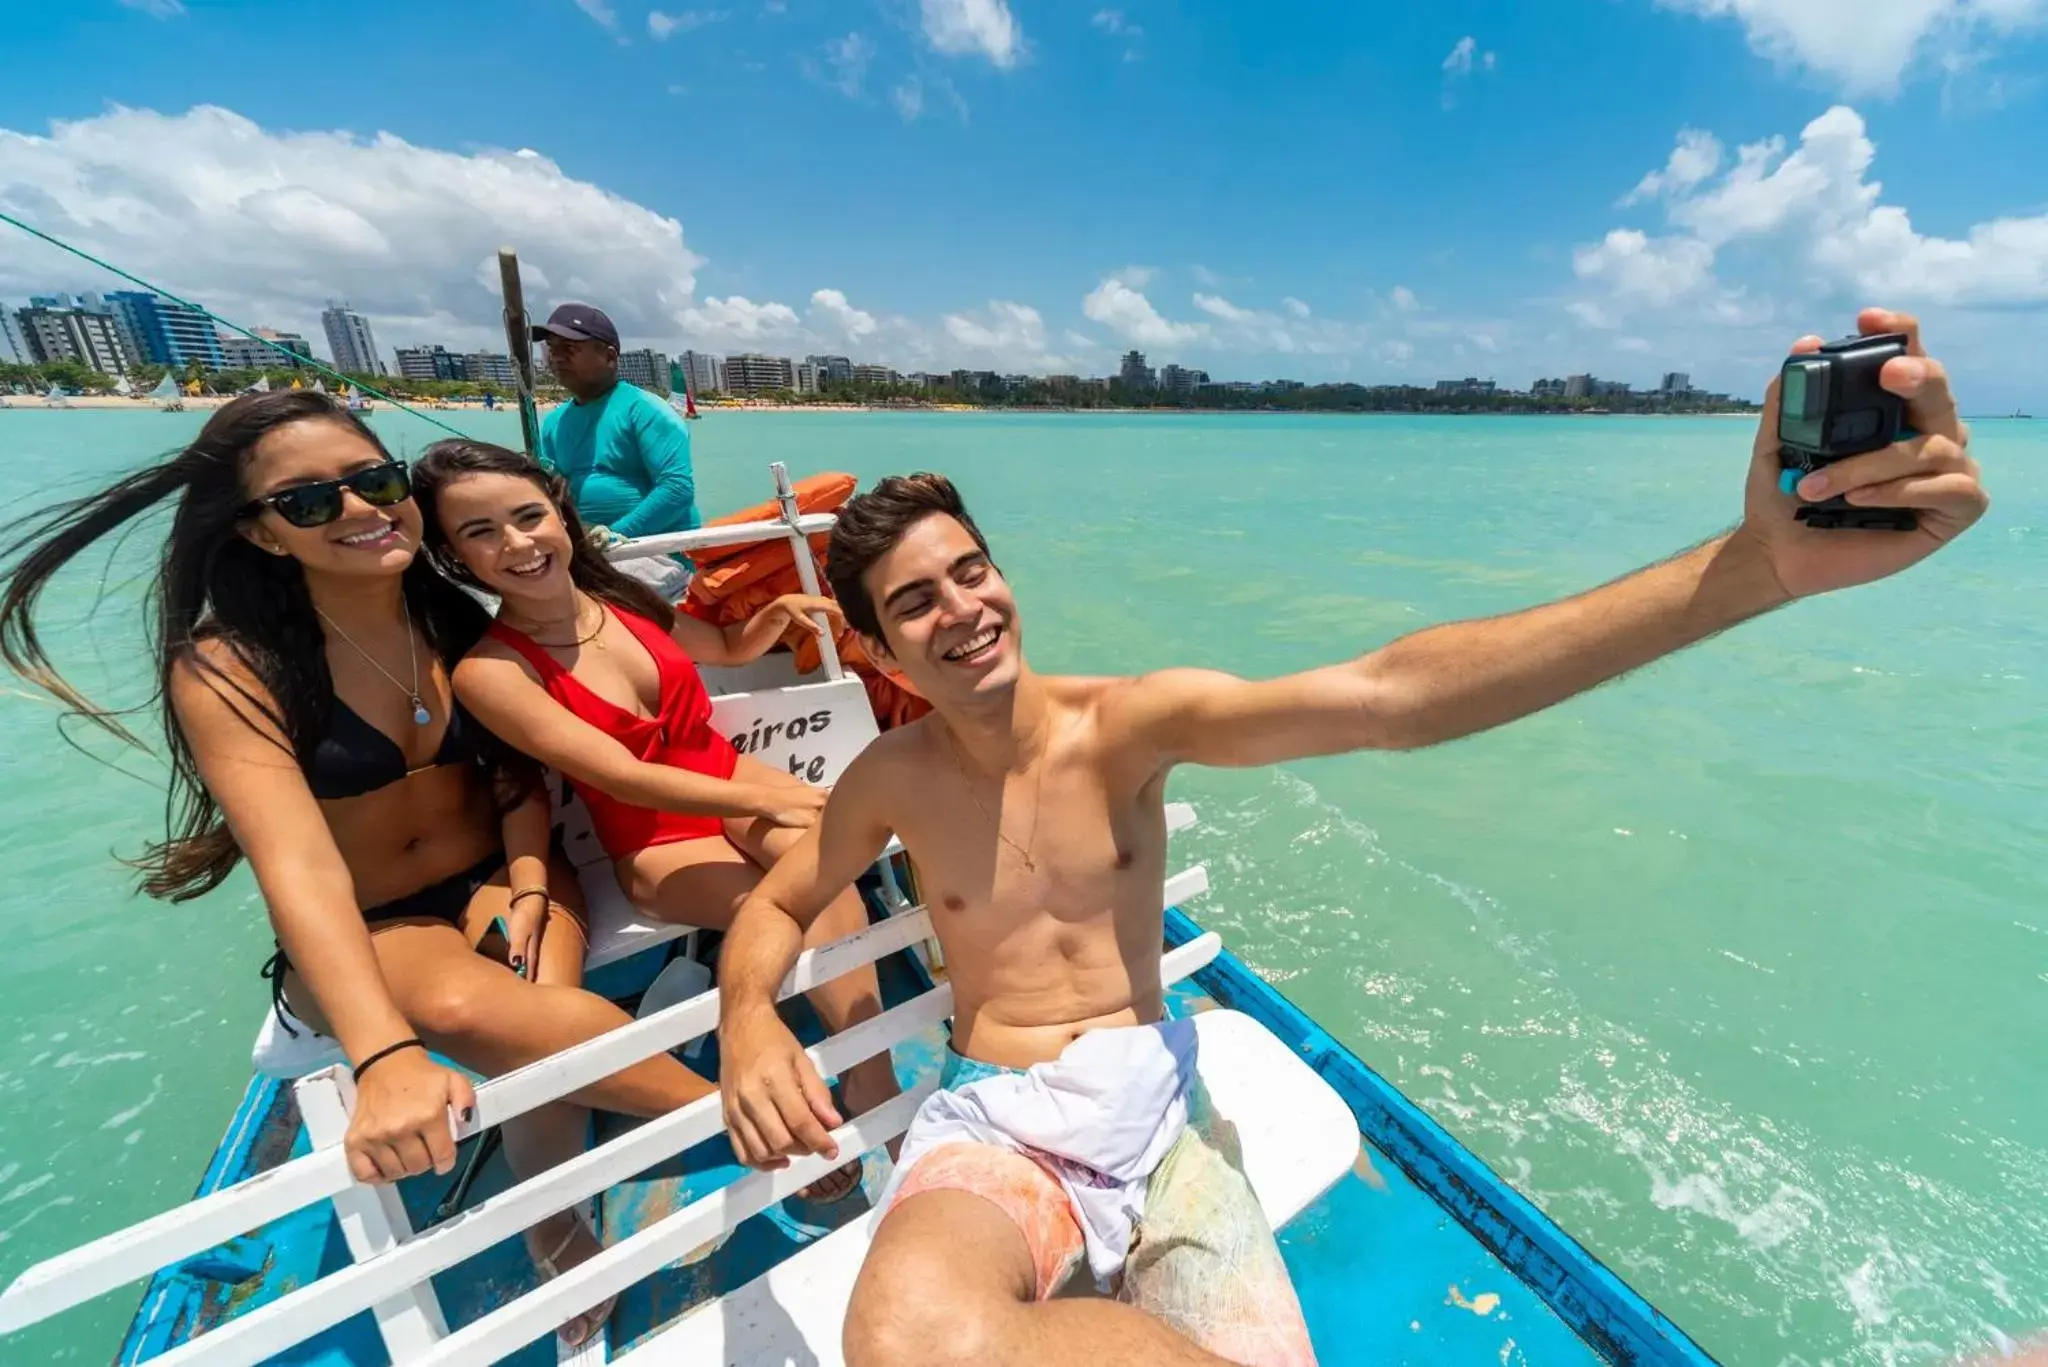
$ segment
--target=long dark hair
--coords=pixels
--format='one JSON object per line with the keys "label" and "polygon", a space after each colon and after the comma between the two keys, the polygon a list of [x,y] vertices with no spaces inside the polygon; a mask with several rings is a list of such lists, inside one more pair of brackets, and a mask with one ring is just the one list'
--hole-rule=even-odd
{"label": "long dark hair", "polygon": [[[135,860],[148,895],[178,902],[218,887],[242,856],[218,807],[200,779],[191,749],[164,700],[174,668],[190,667],[244,712],[263,716],[289,743],[301,763],[326,727],[335,697],[321,629],[298,561],[260,551],[239,532],[240,512],[250,500],[242,476],[253,449],[266,434],[294,423],[317,420],[344,426],[384,453],[382,441],[355,415],[323,392],[296,390],[242,396],[217,409],[185,450],[98,493],[32,514],[27,531],[0,553],[6,584],[0,596],[0,658],[25,679],[53,694],[70,709],[130,744],[141,745],[115,713],[96,705],[60,676],[41,641],[35,616],[42,594],[60,569],[103,537],[175,494],[178,500],[154,581],[148,617],[158,687],[148,704],[160,705],[171,773],[166,802],[166,837]],[[482,606],[418,556],[403,574],[402,589],[412,619],[447,667],[480,638],[488,619]],[[255,696],[196,647],[218,641],[260,682],[265,697]]]}
{"label": "long dark hair", "polygon": [[665,634],[673,627],[675,609],[649,586],[614,567],[591,539],[575,507],[565,478],[550,472],[527,454],[467,437],[437,441],[424,451],[413,472],[414,493],[424,517],[426,551],[438,570],[460,583],[483,589],[453,549],[438,516],[438,498],[451,482],[466,476],[485,474],[509,475],[530,481],[547,497],[560,516],[571,543],[570,578],[577,588],[612,606],[653,620]]}

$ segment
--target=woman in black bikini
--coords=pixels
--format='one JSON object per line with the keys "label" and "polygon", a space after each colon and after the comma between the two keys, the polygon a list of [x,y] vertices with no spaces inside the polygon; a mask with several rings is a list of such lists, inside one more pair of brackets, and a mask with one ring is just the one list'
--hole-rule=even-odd
{"label": "woman in black bikini", "polygon": [[[449,1113],[475,1104],[467,1078],[432,1061],[429,1048],[487,1076],[501,1074],[628,1022],[624,1011],[579,986],[584,948],[575,875],[551,850],[547,803],[481,729],[453,700],[448,671],[488,626],[485,610],[420,558],[422,525],[406,473],[365,425],[323,394],[295,391],[240,398],[218,410],[186,451],[97,495],[49,510],[8,553],[0,613],[0,653],[17,672],[127,740],[127,731],[64,682],[37,639],[36,606],[53,575],[92,544],[164,499],[178,499],[154,594],[155,650],[172,771],[168,838],[138,861],[150,895],[182,902],[213,889],[247,856],[282,948],[267,973],[297,1016],[340,1041],[359,1078],[346,1147],[356,1177],[374,1183],[453,1165]],[[587,1105],[646,1117],[669,1111],[716,1090],[668,1055],[658,1055],[505,1127],[508,1158],[524,1176],[554,1165],[584,1148]],[[543,1273],[585,1261],[598,1245],[572,1214],[527,1232]],[[572,1345],[603,1323],[604,1306],[561,1327]]]}

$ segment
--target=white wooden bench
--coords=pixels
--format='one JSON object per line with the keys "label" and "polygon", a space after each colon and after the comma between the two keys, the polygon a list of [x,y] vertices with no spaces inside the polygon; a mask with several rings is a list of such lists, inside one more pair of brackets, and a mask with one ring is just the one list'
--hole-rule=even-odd
{"label": "white wooden bench", "polygon": [[[1214,1010],[1198,1016],[1199,1072],[1220,1117],[1235,1127],[1247,1174],[1272,1226],[1278,1230],[1350,1172],[1360,1148],[1355,1118],[1332,1087],[1259,1023],[1236,1011]],[[743,1287],[692,1311],[674,1325],[615,1361],[639,1367],[712,1367],[841,1367],[841,1323],[878,1216],[868,1216],[819,1240]]]}

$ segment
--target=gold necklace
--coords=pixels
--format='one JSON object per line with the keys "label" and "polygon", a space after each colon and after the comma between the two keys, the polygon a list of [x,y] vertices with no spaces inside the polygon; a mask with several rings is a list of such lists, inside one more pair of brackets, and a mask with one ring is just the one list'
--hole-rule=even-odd
{"label": "gold necklace", "polygon": [[602,633],[606,624],[606,613],[602,603],[597,603],[597,623],[589,635],[582,635],[580,624],[582,613],[582,605],[580,600],[570,629],[576,638],[565,644],[543,641],[531,631],[524,633],[537,644],[556,649],[574,649],[587,644],[593,645],[600,651],[608,651],[608,646],[602,639]]}
{"label": "gold necklace", "polygon": [[[1027,870],[1036,872],[1037,866],[1029,845],[1034,845],[1039,817],[1044,769],[1049,757],[1049,743],[1041,750],[1035,779],[1031,831],[1028,845],[1020,845],[1003,831],[1000,814],[991,814],[975,792],[949,727],[945,732],[947,749],[954,762],[968,797],[987,822],[992,826],[999,841],[1018,853]],[[1006,775],[1001,786],[1006,789]]]}

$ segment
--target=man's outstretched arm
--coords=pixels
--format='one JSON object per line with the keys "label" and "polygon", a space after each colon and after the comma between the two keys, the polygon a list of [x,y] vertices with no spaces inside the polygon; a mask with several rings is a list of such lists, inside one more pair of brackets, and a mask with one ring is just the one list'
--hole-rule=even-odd
{"label": "man's outstretched arm", "polygon": [[796,1153],[837,1154],[827,1131],[842,1123],[829,1091],[774,1007],[778,988],[801,952],[805,931],[830,902],[853,883],[882,852],[892,832],[879,802],[885,786],[875,774],[883,761],[873,746],[847,768],[814,825],[774,865],[736,913],[720,952],[721,1006],[719,1032],[723,1105],[733,1148],[744,1164],[779,1169]]}
{"label": "man's outstretched arm", "polygon": [[[1122,692],[1115,722],[1143,751],[1145,762],[1248,766],[1367,748],[1409,749],[1469,735],[1541,710],[1798,597],[1882,578],[1920,560],[1975,522],[1988,505],[1943,369],[1921,349],[1917,323],[1908,316],[1868,309],[1858,321],[1864,333],[1906,332],[1912,354],[1887,363],[1882,382],[1907,400],[1907,422],[1920,436],[1830,466],[1827,487],[1801,486],[1813,500],[1844,493],[1852,503],[1915,508],[1921,525],[1917,532],[1817,531],[1793,519],[1800,501],[1778,490],[1776,383],[1769,391],[1752,457],[1741,526],[1677,557],[1576,597],[1501,617],[1429,628],[1342,665],[1261,683],[1209,671],[1172,669],[1132,681]],[[1807,338],[1795,350],[1813,350],[1820,339]]]}

